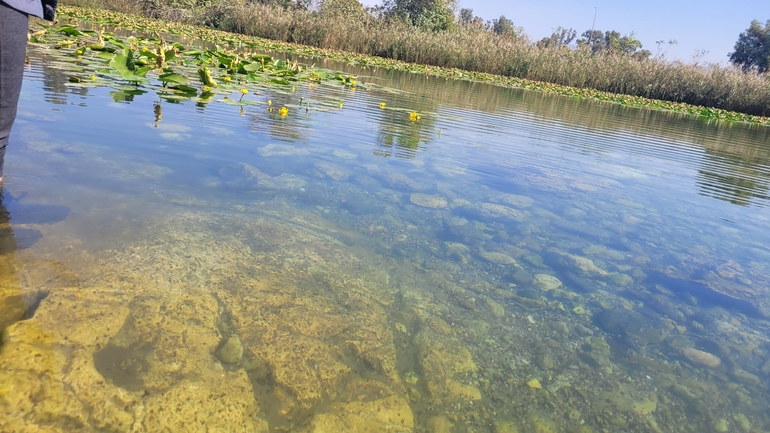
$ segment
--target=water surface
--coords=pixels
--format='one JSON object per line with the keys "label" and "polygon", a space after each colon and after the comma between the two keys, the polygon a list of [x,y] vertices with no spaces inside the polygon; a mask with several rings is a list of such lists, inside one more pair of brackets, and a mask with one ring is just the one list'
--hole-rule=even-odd
{"label": "water surface", "polygon": [[[68,85],[66,73],[33,48],[7,159],[0,268],[7,330],[0,356],[0,405],[8,432],[36,426],[72,431],[420,431],[438,432],[769,431],[770,217],[767,212],[770,171],[770,128],[714,124],[690,117],[386,70],[362,69],[326,62],[319,66],[346,71],[393,90],[369,91],[324,84],[266,91],[247,97],[291,109],[285,118],[261,105],[170,103],[149,92],[142,94]],[[334,109],[306,111],[298,106],[300,99]]]}

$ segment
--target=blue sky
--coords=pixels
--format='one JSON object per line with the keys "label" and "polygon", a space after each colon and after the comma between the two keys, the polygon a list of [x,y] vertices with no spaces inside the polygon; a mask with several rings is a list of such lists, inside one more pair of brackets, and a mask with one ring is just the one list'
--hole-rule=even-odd
{"label": "blue sky", "polygon": [[[697,1],[691,0],[648,0],[639,2],[595,0],[591,2],[579,2],[562,0],[542,1],[458,0],[460,8],[470,8],[474,10],[474,14],[488,20],[504,15],[526,31],[534,41],[549,35],[557,27],[574,28],[579,34],[590,28],[597,7],[596,28],[603,31],[616,30],[623,34],[634,32],[645,48],[656,54],[659,49],[655,41],[675,39],[679,44],[668,49],[666,57],[670,59],[690,60],[696,50],[707,50],[708,54],[702,57],[703,61],[727,63],[727,54],[731,52],[739,34],[748,28],[752,20],[756,19],[763,23],[770,19],[770,3],[766,0]],[[364,5],[378,5],[382,0],[361,0]]]}

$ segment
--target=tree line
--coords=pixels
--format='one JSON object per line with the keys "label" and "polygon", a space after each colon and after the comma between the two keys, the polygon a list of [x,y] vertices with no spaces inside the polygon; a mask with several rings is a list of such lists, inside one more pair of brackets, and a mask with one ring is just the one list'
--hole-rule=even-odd
{"label": "tree line", "polygon": [[[368,18],[399,21],[433,32],[457,29],[472,29],[490,32],[500,36],[529,42],[523,28],[515,26],[513,21],[503,15],[493,20],[485,20],[475,15],[470,7],[458,9],[456,0],[383,0],[379,6],[365,7],[357,0],[240,0],[249,3],[260,3],[290,9],[316,10],[321,13],[339,15],[348,19]],[[623,35],[617,31],[585,30],[578,38],[577,30],[558,27],[551,35],[533,43],[541,48],[561,49],[571,47],[588,50],[594,54],[622,54],[641,61],[650,58],[651,54],[633,34]],[[728,54],[729,62],[745,70],[764,73],[770,70],[770,19],[764,24],[754,19],[746,31],[740,34],[732,52]],[[186,8],[209,5],[213,0],[139,0],[145,10],[157,8]],[[677,42],[673,40],[668,42],[669,46]],[[658,41],[659,46],[665,41]]]}

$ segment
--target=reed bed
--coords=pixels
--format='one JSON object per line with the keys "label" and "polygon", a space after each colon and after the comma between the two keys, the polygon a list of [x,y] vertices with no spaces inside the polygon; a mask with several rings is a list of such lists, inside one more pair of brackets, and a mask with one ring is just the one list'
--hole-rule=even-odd
{"label": "reed bed", "polygon": [[71,0],[64,3],[79,6],[99,7],[204,25],[226,31],[326,49],[332,49],[420,64],[520,78],[573,87],[721,109],[760,116],[770,116],[770,75],[743,71],[738,68],[692,62],[671,61],[656,57],[639,61],[626,55],[609,53],[597,55],[585,50],[562,48],[540,48],[524,37],[501,36],[481,28],[458,26],[447,31],[431,32],[396,21],[382,19],[363,14],[359,16],[343,16],[299,9],[285,9],[258,2],[238,2],[187,9],[173,8],[146,8],[147,2],[139,3],[133,0]]}

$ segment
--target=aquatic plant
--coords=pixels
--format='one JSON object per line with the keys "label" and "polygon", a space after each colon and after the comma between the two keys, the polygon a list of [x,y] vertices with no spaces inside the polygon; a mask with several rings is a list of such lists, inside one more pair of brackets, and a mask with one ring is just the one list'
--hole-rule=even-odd
{"label": "aquatic plant", "polygon": [[[155,21],[105,11],[64,8],[64,13],[75,17],[115,24],[138,30],[163,29],[167,32],[210,40],[330,58],[358,65],[384,67],[457,79],[475,80],[508,86],[648,108],[667,110],[720,120],[768,124],[770,120],[761,116],[770,114],[770,89],[762,76],[734,69],[696,63],[670,62],[656,58],[643,61],[613,54],[593,55],[585,50],[540,48],[522,39],[503,38],[471,27],[442,32],[427,32],[402,23],[377,20],[346,19],[294,9],[286,10],[257,2],[226,7],[216,24],[218,28],[242,33],[238,35],[167,21]],[[192,22],[210,23],[204,10],[188,18]],[[272,40],[246,36],[242,34],[261,36]]]}
{"label": "aquatic plant", "polygon": [[[357,85],[356,77],[336,71],[325,70],[247,50],[241,43],[237,48],[230,42],[227,49],[218,44],[212,49],[183,45],[178,42],[169,43],[158,33],[162,28],[144,28],[152,37],[141,34],[125,37],[103,29],[98,31],[70,23],[55,25],[40,23],[43,29],[33,33],[30,40],[33,49],[55,58],[66,75],[71,86],[88,87],[109,86],[115,89],[111,94],[115,101],[130,101],[135,96],[155,90],[159,98],[175,102],[191,100],[200,106],[216,101],[238,106],[241,114],[244,105],[264,104],[257,100],[243,99],[250,91],[259,96],[259,90],[268,90],[279,95],[297,91],[297,86],[324,83],[352,89]],[[336,101],[318,101],[312,109],[324,112],[343,105]],[[228,96],[232,91],[229,86],[233,81],[240,86],[240,98],[232,99]],[[289,108],[283,107],[277,111],[283,117],[288,116]],[[362,84],[366,88],[380,87],[373,84]],[[267,106],[272,105],[272,99],[267,99]],[[311,109],[307,103],[306,112]]]}

